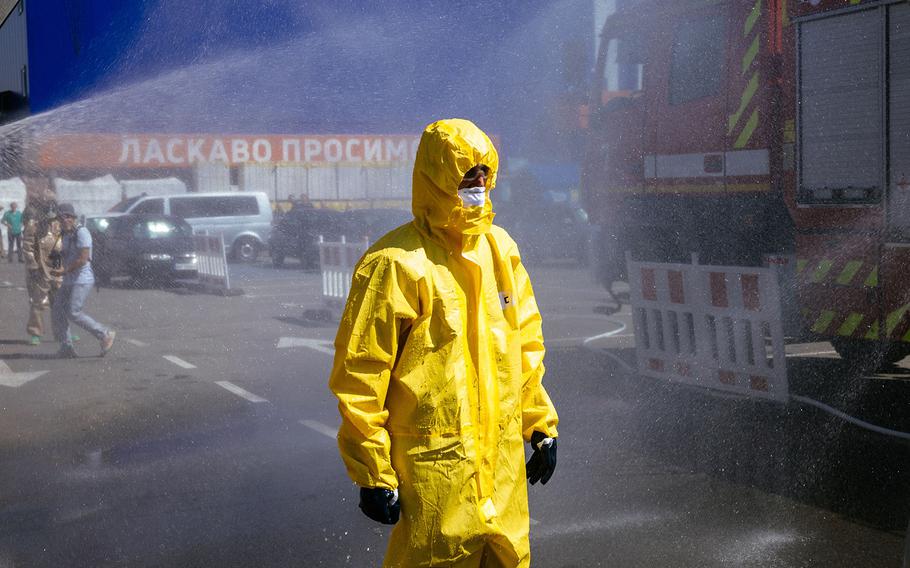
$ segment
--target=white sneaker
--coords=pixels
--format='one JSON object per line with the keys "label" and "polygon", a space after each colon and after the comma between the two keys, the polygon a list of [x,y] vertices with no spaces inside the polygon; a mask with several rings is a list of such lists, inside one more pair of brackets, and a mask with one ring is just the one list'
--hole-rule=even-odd
{"label": "white sneaker", "polygon": [[116,333],[113,331],[109,331],[101,341],[101,357],[105,356],[111,349],[113,345],[115,339]]}

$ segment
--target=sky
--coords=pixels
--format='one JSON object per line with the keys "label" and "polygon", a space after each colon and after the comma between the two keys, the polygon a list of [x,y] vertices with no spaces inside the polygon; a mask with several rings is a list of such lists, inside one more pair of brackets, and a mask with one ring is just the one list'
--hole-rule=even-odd
{"label": "sky", "polygon": [[590,1],[521,2],[429,1],[301,3],[289,0],[242,1],[236,0],[149,0],[145,2],[115,3],[99,0],[32,0],[29,25],[33,111],[52,111],[68,103],[77,103],[56,120],[61,128],[85,131],[414,133],[436,118],[459,116],[470,118],[520,152],[545,154],[549,139],[572,127],[560,113],[563,100],[579,101],[593,57],[593,27]]}

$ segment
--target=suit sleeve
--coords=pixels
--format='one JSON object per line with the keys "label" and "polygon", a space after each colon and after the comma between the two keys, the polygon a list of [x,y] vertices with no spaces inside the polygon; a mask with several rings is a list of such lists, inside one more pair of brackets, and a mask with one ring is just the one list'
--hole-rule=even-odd
{"label": "suit sleeve", "polygon": [[36,256],[38,241],[37,233],[38,231],[38,223],[31,220],[27,222],[23,232],[22,249],[25,257],[27,270],[36,270],[42,268],[39,264],[37,254]]}
{"label": "suit sleeve", "polygon": [[518,315],[521,340],[522,368],[522,433],[525,441],[529,441],[533,432],[538,431],[550,437],[557,437],[558,415],[542,382],[545,370],[543,361],[545,352],[542,330],[542,321],[528,274],[517,255],[513,259],[513,270],[516,288]]}
{"label": "suit sleeve", "polygon": [[335,341],[335,356],[329,386],[338,400],[342,422],[337,437],[341,456],[351,479],[362,487],[398,488],[398,480],[391,463],[390,436],[385,427],[388,417],[386,401],[391,375],[399,349],[401,333],[417,315],[413,307],[414,297],[409,292],[412,287],[391,258],[381,254],[367,254],[355,270],[351,289]]}

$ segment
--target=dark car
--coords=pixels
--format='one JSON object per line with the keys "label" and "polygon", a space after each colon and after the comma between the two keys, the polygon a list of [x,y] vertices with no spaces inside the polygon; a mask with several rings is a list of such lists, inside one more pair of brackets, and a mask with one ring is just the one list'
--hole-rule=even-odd
{"label": "dark car", "polygon": [[269,243],[272,260],[276,266],[281,266],[288,257],[297,258],[305,268],[316,268],[319,264],[319,251],[318,244],[320,235],[328,241],[337,241],[343,236],[350,242],[366,239],[372,242],[391,230],[411,220],[413,216],[409,212],[397,209],[357,209],[341,212],[334,210],[309,207],[293,209],[284,215],[273,229]]}
{"label": "dark car", "polygon": [[195,253],[191,227],[181,218],[162,215],[123,215],[106,218],[105,223],[88,224],[93,237],[93,267],[97,280],[103,284],[117,276],[127,276],[140,280],[172,280],[176,278],[195,278],[197,274],[197,258]]}
{"label": "dark car", "polygon": [[112,219],[121,215],[119,214],[112,215],[92,215],[83,217],[83,224],[91,233],[94,239],[96,235],[104,234],[109,226]]}
{"label": "dark car", "polygon": [[300,207],[291,210],[283,215],[274,226],[269,239],[269,252],[275,266],[282,266],[287,257],[299,259],[302,265],[308,269],[319,265],[318,240],[321,234],[325,240],[337,240],[344,231],[342,213],[336,210],[310,207]]}

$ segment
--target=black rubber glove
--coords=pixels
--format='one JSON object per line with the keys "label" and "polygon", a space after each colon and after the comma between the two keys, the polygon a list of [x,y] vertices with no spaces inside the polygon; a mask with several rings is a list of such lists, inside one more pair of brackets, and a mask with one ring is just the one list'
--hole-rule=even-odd
{"label": "black rubber glove", "polygon": [[400,512],[400,502],[398,499],[397,492],[382,488],[360,488],[360,502],[359,506],[366,516],[380,523],[392,525],[398,523]]}
{"label": "black rubber glove", "polygon": [[526,473],[529,483],[533,485],[539,480],[543,485],[547,483],[555,471],[557,460],[557,439],[548,437],[542,433],[535,431],[531,437],[531,444],[533,449],[533,453],[526,466]]}

